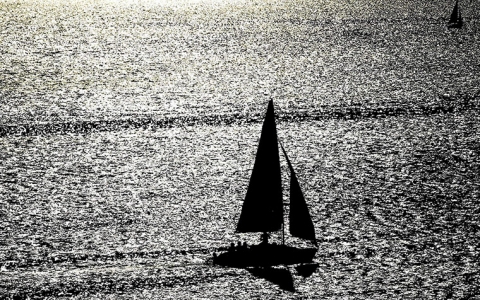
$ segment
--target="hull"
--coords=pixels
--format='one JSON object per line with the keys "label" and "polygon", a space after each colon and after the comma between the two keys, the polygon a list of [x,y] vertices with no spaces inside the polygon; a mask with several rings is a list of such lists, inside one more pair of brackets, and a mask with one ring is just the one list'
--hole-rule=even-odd
{"label": "hull", "polygon": [[317,251],[317,248],[296,248],[291,246],[270,244],[264,245],[261,244],[248,247],[240,247],[233,249],[231,249],[227,252],[222,253],[213,259],[213,264],[224,266],[241,268],[262,266],[263,267],[279,265],[289,265],[307,263],[311,263]]}
{"label": "hull", "polygon": [[462,28],[463,24],[463,22],[459,21],[461,22],[451,23],[447,25],[449,29],[450,28]]}

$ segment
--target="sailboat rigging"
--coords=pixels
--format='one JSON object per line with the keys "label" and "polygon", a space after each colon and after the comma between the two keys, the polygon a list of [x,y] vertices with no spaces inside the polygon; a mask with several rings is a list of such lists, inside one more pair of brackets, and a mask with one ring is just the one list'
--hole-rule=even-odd
{"label": "sailboat rigging", "polygon": [[[263,239],[262,244],[233,249],[214,257],[214,263],[221,265],[237,267],[260,266],[269,266],[283,264],[294,264],[311,262],[318,248],[297,248],[285,245],[283,237],[282,245],[268,244],[268,233],[277,231],[284,230],[284,215],[280,161],[273,100],[269,100],[267,112],[265,117],[253,169],[237,227],[235,232],[261,232]],[[290,173],[290,211],[289,215],[290,225],[290,234],[295,237],[311,241],[316,247],[315,229],[306,203],[293,167],[282,144],[280,144],[283,153],[286,159]]]}
{"label": "sailboat rigging", "polygon": [[455,5],[450,16],[450,18],[448,23],[448,27],[451,28],[461,28],[463,25],[463,20],[459,6],[459,2],[460,1],[456,0]]}

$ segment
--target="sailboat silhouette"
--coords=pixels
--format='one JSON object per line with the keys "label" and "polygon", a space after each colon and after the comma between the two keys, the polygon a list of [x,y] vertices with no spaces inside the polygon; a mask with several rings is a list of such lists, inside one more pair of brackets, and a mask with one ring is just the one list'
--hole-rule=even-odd
{"label": "sailboat silhouette", "polygon": [[[296,264],[311,262],[317,251],[317,248],[298,248],[285,245],[284,232],[284,215],[278,143],[275,120],[273,100],[269,100],[268,106],[253,169],[237,227],[236,232],[262,232],[263,242],[258,245],[244,247],[232,248],[228,251],[214,257],[214,264],[236,267],[265,266]],[[289,215],[290,225],[290,232],[292,236],[311,241],[316,245],[315,230],[302,192],[292,165],[282,145],[280,144],[284,155],[287,161],[290,172],[290,211]],[[268,243],[268,232],[274,232],[283,230],[283,240],[281,245]]]}
{"label": "sailboat silhouette", "polygon": [[448,24],[448,27],[451,28],[461,28],[463,25],[463,20],[460,9],[459,8],[459,4],[458,0],[456,0],[456,2],[451,14]]}

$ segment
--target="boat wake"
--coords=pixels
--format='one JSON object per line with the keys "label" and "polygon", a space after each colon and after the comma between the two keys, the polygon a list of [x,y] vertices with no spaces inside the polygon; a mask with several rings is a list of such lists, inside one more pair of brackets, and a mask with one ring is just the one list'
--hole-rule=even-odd
{"label": "boat wake", "polygon": [[62,280],[54,280],[39,282],[35,279],[29,284],[30,279],[26,278],[22,278],[22,286],[15,285],[15,280],[10,280],[6,286],[0,287],[0,293],[7,297],[6,299],[27,299],[32,298],[37,299],[43,299],[51,297],[69,297],[81,295],[112,294],[124,294],[135,293],[135,291],[156,290],[166,288],[170,288],[201,285],[216,281],[222,278],[244,276],[243,273],[226,270],[219,270],[200,268],[185,268],[179,272],[174,272],[160,268],[146,268],[143,267],[135,269],[121,268],[106,270],[91,268],[86,272],[80,273],[73,271],[58,274]]}
{"label": "boat wake", "polygon": [[79,253],[73,252],[57,253],[53,253],[47,256],[32,257],[27,259],[17,259],[13,257],[4,256],[0,261],[0,266],[7,270],[24,270],[34,268],[47,268],[55,266],[78,268],[93,266],[107,263],[118,263],[123,261],[138,260],[144,260],[164,258],[171,260],[175,257],[184,256],[195,255],[199,256],[204,255],[210,255],[215,252],[227,250],[226,246],[218,248],[207,248],[185,249],[167,249],[148,251],[132,251],[126,252],[116,251],[112,253]]}

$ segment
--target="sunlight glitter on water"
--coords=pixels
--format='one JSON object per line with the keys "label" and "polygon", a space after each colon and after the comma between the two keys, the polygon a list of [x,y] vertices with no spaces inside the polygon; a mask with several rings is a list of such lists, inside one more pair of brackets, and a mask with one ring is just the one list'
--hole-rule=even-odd
{"label": "sunlight glitter on water", "polygon": [[[477,25],[474,21],[465,29],[470,33],[460,36],[446,30],[438,19],[428,19],[423,24],[415,18],[426,17],[421,9],[412,18],[396,19],[378,24],[370,24],[368,10],[361,10],[362,6],[350,5],[343,8],[349,15],[332,22],[325,21],[330,9],[337,13],[341,5],[327,0],[323,5],[307,2],[294,8],[294,2],[281,1],[237,3],[223,6],[179,5],[178,10],[162,6],[106,4],[100,1],[74,5],[30,6],[26,3],[2,6],[6,16],[1,27],[10,29],[2,32],[3,64],[2,81],[10,83],[1,87],[1,94],[7,101],[2,102],[0,120],[4,125],[28,122],[61,122],[65,120],[107,119],[146,114],[160,116],[171,109],[181,113],[202,115],[212,111],[228,113],[248,110],[259,113],[262,107],[258,104],[274,96],[280,108],[310,109],[325,105],[399,105],[407,103],[435,103],[440,95],[468,91],[474,94],[478,85],[477,42],[472,36]],[[441,15],[442,4],[426,4],[424,9],[437,16]],[[391,17],[388,10],[379,12],[383,18]]]}
{"label": "sunlight glitter on water", "polygon": [[[449,2],[367,1],[149,1],[1,2],[0,123],[5,126],[44,125],[50,130],[25,133],[13,130],[0,136],[1,241],[0,248],[0,293],[40,296],[46,290],[54,297],[70,294],[78,298],[114,294],[115,298],[145,295],[157,298],[222,298],[229,297],[289,299],[299,297],[332,299],[352,297],[370,299],[399,298],[459,298],[478,293],[479,223],[479,83],[477,2],[465,7],[466,25],[462,31],[447,31],[443,20],[451,8]],[[290,293],[244,270],[218,269],[204,264],[214,251],[239,240],[257,243],[258,235],[236,235],[234,231],[252,167],[265,105],[273,97],[279,117],[278,134],[293,162],[313,217],[320,245],[318,254],[319,270],[306,280],[294,273],[298,293]],[[196,116],[196,122],[180,118],[174,123],[142,124],[171,116]],[[99,120],[125,121],[111,124],[92,122]],[[284,182],[288,182],[286,167],[282,161]],[[217,119],[205,121],[210,114],[219,114]],[[226,126],[221,119],[234,120]],[[370,113],[356,114],[356,109]]]}
{"label": "sunlight glitter on water", "polygon": [[[12,225],[5,228],[12,233],[6,254],[12,259],[22,259],[23,255],[11,256],[18,247],[27,255],[40,259],[40,268],[45,269],[43,257],[59,257],[84,254],[94,261],[86,262],[94,273],[99,264],[122,266],[131,260],[115,259],[114,252],[133,253],[130,264],[147,264],[165,276],[171,271],[169,265],[207,259],[208,254],[169,255],[175,251],[204,248],[210,251],[241,239],[253,244],[259,238],[255,235],[235,235],[234,230],[242,199],[245,194],[259,130],[258,126],[177,128],[155,132],[149,130],[31,138],[20,138],[6,159],[5,172],[15,176],[12,183],[5,183]],[[475,265],[475,231],[454,231],[453,223],[473,228],[479,222],[472,214],[480,188],[476,176],[479,166],[472,138],[479,134],[478,124],[473,115],[420,119],[400,118],[393,123],[389,120],[279,124],[279,136],[290,153],[308,200],[321,246],[318,255],[322,271],[298,287],[310,295],[336,295],[363,286],[369,291],[397,285],[401,294],[413,284],[404,272],[412,272],[434,281],[445,280],[446,270],[451,278],[457,278],[459,272],[469,272]],[[168,251],[155,260],[137,257],[142,250],[149,255],[157,250]],[[463,255],[464,266],[453,266],[450,255]],[[444,118],[446,131],[429,132]],[[402,265],[405,260],[413,266],[420,262],[427,265],[424,269]],[[30,247],[21,245],[26,237],[35,239]],[[464,165],[451,164],[457,155],[464,161]],[[454,238],[458,246],[451,246],[442,239]],[[451,211],[448,197],[454,197],[457,203]],[[380,265],[388,260],[393,273]],[[16,236],[19,227],[25,235]],[[124,276],[120,270],[111,276]],[[190,280],[179,273],[179,280]],[[433,285],[428,293],[442,286]],[[330,276],[345,278],[341,282]],[[447,149],[456,149],[454,154]]]}

